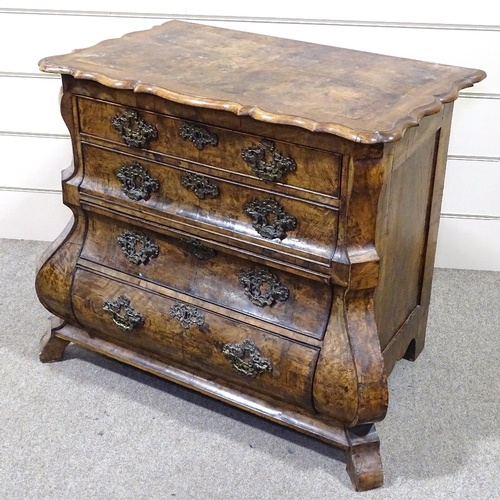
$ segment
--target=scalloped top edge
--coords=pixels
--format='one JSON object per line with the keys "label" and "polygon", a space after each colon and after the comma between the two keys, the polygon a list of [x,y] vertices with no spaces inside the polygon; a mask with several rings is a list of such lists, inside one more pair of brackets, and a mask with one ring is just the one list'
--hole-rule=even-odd
{"label": "scalloped top edge", "polygon": [[333,122],[320,122],[310,119],[292,115],[269,112],[256,106],[249,106],[234,101],[218,100],[180,93],[161,87],[134,80],[121,80],[112,78],[100,73],[85,72],[74,68],[52,66],[46,62],[48,58],[39,61],[39,69],[44,72],[72,76],[77,79],[91,80],[111,88],[130,90],[139,93],[148,93],[181,104],[197,107],[228,111],[240,116],[249,116],[257,120],[269,123],[294,126],[314,132],[319,132],[335,135],[359,143],[370,144],[395,142],[401,139],[407,129],[418,125],[423,117],[438,113],[445,103],[451,102],[457,99],[461,90],[472,86],[486,77],[486,73],[481,70],[477,70],[468,77],[455,81],[448,92],[433,96],[432,102],[423,106],[416,108],[409,114],[396,121],[391,129],[372,132],[359,130]]}

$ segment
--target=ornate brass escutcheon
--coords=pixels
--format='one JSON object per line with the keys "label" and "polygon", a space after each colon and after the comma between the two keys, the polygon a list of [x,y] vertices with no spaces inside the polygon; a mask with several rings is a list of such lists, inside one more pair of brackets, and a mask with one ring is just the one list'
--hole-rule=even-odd
{"label": "ornate brass escutcheon", "polygon": [[170,307],[170,317],[178,320],[182,327],[186,329],[194,325],[200,327],[205,324],[205,318],[204,314],[200,310],[193,306],[188,305],[186,304],[176,303]]}
{"label": "ornate brass escutcheon", "polygon": [[222,349],[222,352],[230,362],[234,369],[245,376],[253,378],[262,373],[267,372],[271,372],[273,368],[272,364],[269,360],[265,358],[252,340],[247,339],[240,343],[225,343]]}
{"label": "ornate brass escutcheon", "polygon": [[135,201],[146,200],[150,198],[152,192],[157,192],[159,189],[159,180],[149,175],[148,171],[137,162],[132,162],[134,163],[124,165],[116,171],[116,175],[122,184],[121,190],[131,199]]}
{"label": "ornate brass escutcheon", "polygon": [[199,150],[203,150],[207,146],[211,146],[216,147],[218,144],[218,136],[214,133],[210,131],[204,126],[186,123],[183,123],[179,130],[179,134],[182,139],[187,140],[193,143],[195,147]]}
{"label": "ornate brass escutcheon", "polygon": [[263,237],[267,239],[284,239],[287,235],[286,231],[295,229],[297,226],[297,221],[295,217],[285,212],[284,207],[277,201],[273,198],[268,198],[264,200],[255,199],[246,203],[243,208],[244,212],[251,218],[253,228]]}
{"label": "ornate brass escutcheon", "polygon": [[216,251],[202,244],[201,241],[195,238],[188,239],[180,239],[182,245],[188,252],[192,256],[199,260],[207,260],[214,257],[216,255]]}
{"label": "ornate brass escutcheon", "polygon": [[136,110],[132,109],[126,109],[123,113],[113,116],[110,121],[113,126],[119,133],[124,143],[131,147],[145,148],[151,140],[157,138],[158,133],[156,127],[153,125],[140,118]]}
{"label": "ornate brass escutcheon", "polygon": [[280,282],[278,278],[266,269],[259,270],[250,270],[245,272],[241,272],[238,276],[239,283],[243,286],[245,294],[252,303],[260,307],[269,306],[273,306],[278,301],[285,302],[289,297],[290,293],[288,288]]}
{"label": "ornate brass escutcheon", "polygon": [[268,139],[262,139],[259,145],[250,147],[243,148],[241,154],[242,159],[250,166],[255,175],[261,179],[276,182],[281,180],[285,177],[287,173],[292,172],[296,170],[296,163],[292,158],[283,156],[280,152],[276,150],[274,142]]}
{"label": "ornate brass escutcheon", "polygon": [[218,186],[209,179],[200,175],[191,172],[187,172],[181,176],[181,183],[183,187],[192,191],[197,197],[201,199],[210,198],[216,198],[219,194],[219,190]]}
{"label": "ornate brass escutcheon", "polygon": [[141,264],[147,265],[151,259],[158,257],[159,253],[159,247],[152,239],[140,231],[136,230],[124,230],[117,238],[118,243],[127,259],[134,264],[138,265]]}
{"label": "ornate brass escutcheon", "polygon": [[139,326],[143,325],[145,320],[143,316],[138,312],[135,311],[130,305],[130,299],[124,296],[120,296],[116,301],[107,301],[103,303],[102,309],[110,315],[114,324],[121,329],[125,331],[130,331]]}

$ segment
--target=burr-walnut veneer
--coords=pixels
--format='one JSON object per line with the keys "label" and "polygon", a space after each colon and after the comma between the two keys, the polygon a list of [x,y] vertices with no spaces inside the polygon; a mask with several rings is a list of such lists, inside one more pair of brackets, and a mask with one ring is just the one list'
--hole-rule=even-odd
{"label": "burr-walnut veneer", "polygon": [[388,401],[387,376],[399,358],[415,359],[423,348],[453,102],[461,89],[485,78],[482,71],[433,64],[238,32],[182,22],[172,22],[40,62],[42,71],[62,74],[62,113],[71,135],[75,161],[63,174],[63,201],[73,212],[73,220],[47,253],[35,281],[40,302],[56,316],[41,346],[41,361],[58,361],[71,341],[334,444],[346,450],[348,471],[357,490],[377,487],[383,482],[378,439],[373,423],[385,417]]}

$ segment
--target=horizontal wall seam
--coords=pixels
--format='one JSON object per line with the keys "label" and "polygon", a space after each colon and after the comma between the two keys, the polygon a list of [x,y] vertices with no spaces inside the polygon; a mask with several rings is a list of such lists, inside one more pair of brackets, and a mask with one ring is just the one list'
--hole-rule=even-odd
{"label": "horizontal wall seam", "polygon": [[500,93],[485,93],[479,92],[461,91],[459,94],[459,98],[465,98],[484,99],[500,99]]}
{"label": "horizontal wall seam", "polygon": [[71,135],[67,134],[44,133],[32,132],[27,132],[5,131],[0,131],[0,137],[4,136],[11,137],[20,137],[37,138],[60,139],[69,139]]}
{"label": "horizontal wall seam", "polygon": [[332,25],[341,26],[382,27],[397,28],[426,29],[458,30],[477,31],[500,31],[500,25],[477,25],[461,24],[427,23],[397,22],[373,21],[339,20],[299,18],[257,17],[181,14],[124,12],[65,10],[29,9],[0,8],[0,14],[20,14],[43,15],[75,16],[90,17],[114,17],[162,19],[166,20],[173,19],[198,21],[263,23],[288,24]]}
{"label": "horizontal wall seam", "polygon": [[0,192],[16,192],[27,193],[50,194],[55,194],[59,195],[62,193],[62,189],[38,188],[13,187],[12,187],[0,186]]}
{"label": "horizontal wall seam", "polygon": [[457,161],[480,162],[500,162],[500,157],[478,156],[455,155],[448,155],[447,159],[450,160]]}
{"label": "horizontal wall seam", "polygon": [[16,72],[0,71],[0,77],[5,78],[26,78],[49,79],[59,79],[61,75],[57,74],[38,72]]}
{"label": "horizontal wall seam", "polygon": [[441,213],[441,218],[469,220],[489,220],[500,221],[500,215],[472,214],[449,213]]}

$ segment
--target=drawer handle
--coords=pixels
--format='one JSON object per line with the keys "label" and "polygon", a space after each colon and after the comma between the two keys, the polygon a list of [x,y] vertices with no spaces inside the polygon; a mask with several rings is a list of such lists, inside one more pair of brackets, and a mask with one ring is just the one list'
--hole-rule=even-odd
{"label": "drawer handle", "polygon": [[195,238],[189,239],[181,239],[181,243],[191,256],[199,260],[208,260],[211,258],[215,257],[216,253],[214,249],[208,247],[202,244],[201,241]]}
{"label": "drawer handle", "polygon": [[216,198],[219,194],[219,187],[207,178],[197,174],[191,172],[187,172],[181,176],[181,183],[183,187],[187,189],[192,191],[199,199],[212,198]]}
{"label": "drawer handle", "polygon": [[131,199],[135,201],[146,200],[150,198],[152,192],[157,192],[159,189],[159,180],[151,176],[148,171],[137,162],[134,162],[130,164],[126,164],[116,171],[116,175],[122,184],[121,190]]}
{"label": "drawer handle", "polygon": [[204,314],[200,310],[195,307],[184,304],[179,303],[175,303],[170,309],[170,317],[178,320],[182,327],[186,329],[194,325],[200,327],[205,324],[205,318]]}
{"label": "drawer handle", "polygon": [[125,331],[130,331],[137,327],[141,326],[144,322],[144,318],[140,313],[135,311],[130,305],[130,299],[124,296],[120,296],[117,300],[104,302],[102,308],[105,312],[109,313],[114,324],[121,329]]}
{"label": "drawer handle", "polygon": [[126,109],[123,113],[115,115],[111,118],[111,123],[113,126],[119,133],[124,143],[130,147],[145,148],[152,139],[156,139],[158,135],[156,127],[142,119],[134,109]]}
{"label": "drawer handle", "polygon": [[264,200],[255,199],[246,203],[243,208],[245,213],[249,216],[252,221],[253,228],[263,237],[267,239],[284,239],[287,235],[287,230],[294,230],[297,226],[297,221],[295,217],[287,213],[282,205],[273,198],[268,198]]}
{"label": "drawer handle", "polygon": [[140,231],[136,230],[124,230],[117,238],[118,243],[123,253],[130,262],[137,265],[141,264],[145,265],[149,263],[150,259],[157,258],[159,254],[159,247],[152,239]]}
{"label": "drawer handle", "polygon": [[224,344],[222,351],[233,367],[237,371],[245,376],[253,378],[262,373],[267,372],[271,372],[273,368],[272,364],[269,360],[265,358],[252,340],[247,339],[240,343],[228,343]]}
{"label": "drawer handle", "polygon": [[277,301],[284,302],[289,298],[290,293],[288,288],[280,282],[278,278],[266,269],[262,269],[257,271],[253,270],[242,272],[238,275],[239,283],[243,286],[245,294],[252,303],[260,307],[268,306],[272,307]]}
{"label": "drawer handle", "polygon": [[180,137],[184,140],[187,140],[193,143],[195,147],[199,150],[203,150],[207,146],[211,146],[216,147],[218,144],[218,136],[214,133],[210,131],[205,127],[200,125],[196,125],[187,123],[183,123],[180,128],[179,133]]}
{"label": "drawer handle", "polygon": [[283,156],[275,147],[274,142],[268,139],[262,139],[259,145],[250,147],[243,148],[241,152],[241,157],[251,168],[257,177],[264,180],[276,182],[281,180],[288,173],[296,170],[296,163],[292,158]]}

